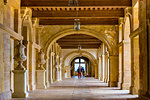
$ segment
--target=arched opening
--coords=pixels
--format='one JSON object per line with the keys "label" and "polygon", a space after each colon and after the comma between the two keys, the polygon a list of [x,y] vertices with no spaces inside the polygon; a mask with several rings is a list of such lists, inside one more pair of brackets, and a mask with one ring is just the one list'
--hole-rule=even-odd
{"label": "arched opening", "polygon": [[74,59],[73,59],[71,63],[71,76],[73,77],[74,76],[78,76],[78,69],[80,66],[83,67],[83,78],[84,76],[88,77],[86,76],[91,76],[91,70],[92,66],[91,68],[91,62],[88,58],[84,57],[78,57]]}
{"label": "arched opening", "polygon": [[114,43],[110,40],[107,38],[107,36],[101,33],[95,32],[94,30],[90,30],[83,28],[80,30],[80,33],[71,29],[68,29],[58,33],[51,37],[50,38],[48,42],[47,40],[46,47],[45,45],[44,50],[45,50],[47,57],[49,54],[50,49],[55,42],[61,38],[66,36],[69,35],[78,34],[83,35],[81,34],[89,35],[96,38],[100,40],[108,47],[108,51],[112,53],[114,51],[112,49],[114,44],[116,43]]}

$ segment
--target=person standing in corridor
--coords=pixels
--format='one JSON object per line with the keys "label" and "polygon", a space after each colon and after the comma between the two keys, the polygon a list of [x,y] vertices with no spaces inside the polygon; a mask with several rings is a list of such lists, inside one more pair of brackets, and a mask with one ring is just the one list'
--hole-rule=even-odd
{"label": "person standing in corridor", "polygon": [[82,78],[81,77],[81,67],[79,65],[77,72],[78,70],[78,79]]}

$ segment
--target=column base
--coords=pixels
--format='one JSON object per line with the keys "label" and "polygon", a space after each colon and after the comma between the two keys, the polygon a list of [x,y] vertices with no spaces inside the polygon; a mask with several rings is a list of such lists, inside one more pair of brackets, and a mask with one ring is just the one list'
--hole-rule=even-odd
{"label": "column base", "polygon": [[128,83],[122,83],[122,86],[121,86],[123,90],[129,90],[130,88],[130,84]]}
{"label": "column base", "polygon": [[130,89],[130,94],[137,95],[138,94],[138,90],[135,89],[134,86],[131,86]]}
{"label": "column base", "polygon": [[112,87],[118,87],[118,82],[109,82],[109,86]]}
{"label": "column base", "polygon": [[108,79],[106,77],[104,80],[105,83],[108,83]]}
{"label": "column base", "polygon": [[95,79],[98,79],[98,76],[95,76]]}
{"label": "column base", "polygon": [[24,98],[28,97],[28,93],[21,93],[17,92],[19,93],[16,92],[12,94],[12,97],[15,98]]}

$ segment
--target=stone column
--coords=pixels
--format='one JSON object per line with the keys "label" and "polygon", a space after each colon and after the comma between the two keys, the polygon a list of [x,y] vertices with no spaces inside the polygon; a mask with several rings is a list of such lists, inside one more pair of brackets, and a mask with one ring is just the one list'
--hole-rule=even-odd
{"label": "stone column", "polygon": [[130,46],[131,45],[130,42],[126,41],[128,42],[124,41],[123,42],[123,76],[122,85],[122,89],[129,90],[131,83],[130,84],[131,80],[131,54],[130,51],[131,53]]}
{"label": "stone column", "polygon": [[99,65],[95,64],[95,79],[98,79],[98,66]]}
{"label": "stone column", "polygon": [[[149,78],[148,76],[149,80],[149,84],[147,85],[149,85],[148,92],[150,96],[150,12],[149,13],[148,25],[148,29],[149,39],[148,43],[149,41],[149,70],[148,74],[149,72]],[[150,7],[149,6],[149,11],[150,11]],[[150,1],[148,2],[150,3]],[[150,6],[150,4],[148,5]]]}
{"label": "stone column", "polygon": [[99,78],[100,81],[101,79],[101,64],[102,66],[101,61],[101,55],[99,58],[99,65],[98,69],[99,73],[98,72]]}
{"label": "stone column", "polygon": [[59,81],[59,73],[60,75],[59,71],[59,67],[56,67],[55,70],[56,81]]}
{"label": "stone column", "polygon": [[23,65],[23,61],[27,60],[26,59],[26,57],[24,53],[25,46],[21,43],[23,42],[19,42],[19,43],[16,48],[17,48],[17,49],[16,53],[17,52],[14,58],[17,62],[18,60],[18,65],[15,69],[14,71],[13,69],[14,77],[14,94],[13,92],[12,97],[17,98],[25,98],[29,95],[28,94],[26,90],[26,71]]}
{"label": "stone column", "polygon": [[47,69],[46,77],[47,75],[46,80],[46,87],[49,87],[51,82],[51,80],[50,75],[51,77],[50,72],[50,57],[47,57],[46,62],[46,71]]}
{"label": "stone column", "polygon": [[108,55],[106,51],[105,56],[105,78],[104,82],[106,82],[107,84],[108,80]]}
{"label": "stone column", "polygon": [[117,70],[119,70],[118,65],[118,55],[111,55],[109,56],[110,60],[109,58],[110,62],[109,60],[110,64],[110,77],[109,86],[112,87],[117,87],[118,85],[118,75],[119,71]]}
{"label": "stone column", "polygon": [[103,82],[105,79],[105,55],[103,53],[102,58],[102,78],[101,76]]}
{"label": "stone column", "polygon": [[100,76],[100,80],[103,81],[103,61],[102,56],[100,56],[101,60],[101,66],[100,70],[101,68]]}
{"label": "stone column", "polygon": [[32,58],[33,52],[33,46],[32,42],[28,42],[27,49],[27,58],[28,62],[27,60],[28,64],[27,67],[28,73],[27,71],[28,76],[27,74],[28,82],[28,90],[32,90],[33,86],[32,88],[32,80],[33,82],[32,77],[33,77],[32,74],[33,76],[32,69],[33,66],[32,65],[33,61],[32,63],[33,60]]}
{"label": "stone column", "polygon": [[63,68],[59,67],[60,69],[60,73],[59,71],[60,75],[59,73],[60,80],[61,82],[62,78],[62,69]]}

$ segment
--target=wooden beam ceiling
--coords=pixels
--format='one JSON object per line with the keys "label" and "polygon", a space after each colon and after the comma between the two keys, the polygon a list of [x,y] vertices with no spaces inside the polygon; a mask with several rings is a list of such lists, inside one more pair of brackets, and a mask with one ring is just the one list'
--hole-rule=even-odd
{"label": "wooden beam ceiling", "polygon": [[98,39],[94,37],[88,35],[80,34],[72,34],[74,35],[69,35],[62,38],[58,40],[57,39],[57,43],[61,46],[62,49],[77,49],[80,44],[82,48],[85,49],[95,49],[99,47],[101,44],[103,42]]}
{"label": "wooden beam ceiling", "polygon": [[36,10],[34,7],[33,12],[33,17],[43,18],[46,19],[44,18],[49,19],[62,19],[60,18],[71,19],[69,18],[73,19],[77,17],[80,18],[116,18],[123,17],[124,15],[124,9],[119,8],[117,9],[110,8],[95,10],[93,7],[92,12],[89,8],[89,10],[80,10],[78,11],[74,9],[66,10],[55,9],[55,11],[50,9],[49,10],[45,9],[47,10],[41,9],[39,11],[38,7]]}
{"label": "wooden beam ceiling", "polygon": [[[132,6],[132,0],[78,0],[79,7],[80,6],[104,6],[102,7],[107,6],[118,6],[125,7]],[[24,7],[32,7],[39,6],[37,7],[47,6],[52,7],[57,6],[55,7],[60,6],[68,6],[68,1],[70,0],[21,0],[21,6]]]}
{"label": "wooden beam ceiling", "polygon": [[24,7],[28,7],[32,9],[32,16],[36,18],[39,18],[39,24],[42,25],[74,25],[74,19],[80,19],[81,25],[117,25],[118,23],[118,18],[120,17],[124,17],[124,9],[127,7],[131,7],[132,5],[132,0],[78,0],[78,6],[68,6],[68,1],[70,0],[21,0],[21,6]]}

